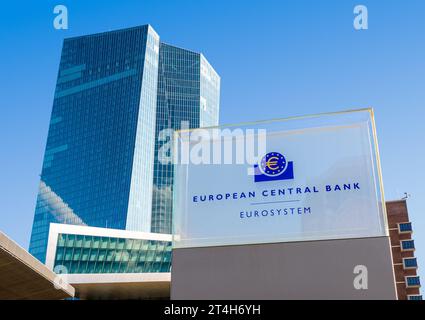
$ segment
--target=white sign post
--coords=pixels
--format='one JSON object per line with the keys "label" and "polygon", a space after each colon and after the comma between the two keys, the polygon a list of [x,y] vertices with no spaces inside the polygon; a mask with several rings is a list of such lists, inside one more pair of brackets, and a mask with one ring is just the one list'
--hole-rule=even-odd
{"label": "white sign post", "polygon": [[[173,253],[171,299],[394,299],[396,295],[389,237],[388,232],[374,119],[372,108],[352,111],[259,122],[234,126],[181,131],[176,134],[174,144]],[[369,283],[358,287],[355,272],[360,267],[368,272]]]}

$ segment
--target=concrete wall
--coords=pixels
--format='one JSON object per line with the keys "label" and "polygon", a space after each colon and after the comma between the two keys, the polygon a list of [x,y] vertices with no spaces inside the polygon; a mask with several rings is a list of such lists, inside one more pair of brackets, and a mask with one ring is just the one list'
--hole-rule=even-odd
{"label": "concrete wall", "polygon": [[[178,249],[173,250],[173,257],[171,291],[171,299],[396,299],[396,293],[389,238],[385,237],[284,243]],[[368,290],[355,290],[353,283],[355,276],[353,270],[356,265],[365,265],[368,270]]]}

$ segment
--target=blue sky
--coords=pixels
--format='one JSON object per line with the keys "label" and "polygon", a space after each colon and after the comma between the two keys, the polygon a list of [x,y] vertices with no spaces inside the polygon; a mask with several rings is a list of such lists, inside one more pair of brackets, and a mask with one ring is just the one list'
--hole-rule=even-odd
{"label": "blue sky", "polygon": [[[203,53],[222,77],[220,123],[230,123],[373,106],[375,110],[385,189],[386,200],[400,199],[405,191],[411,194],[408,204],[410,217],[413,222],[419,265],[425,269],[425,172],[424,168],[425,108],[425,0],[352,0],[220,1],[84,1],[24,1],[3,3],[0,12],[0,97],[0,189],[2,209],[0,220],[0,228],[24,247],[28,246],[35,203],[63,38],[149,23],[155,28],[163,41]],[[355,31],[353,27],[353,7],[358,4],[367,5],[369,12],[369,30]],[[64,3],[69,11],[69,30],[54,30],[53,25],[53,6]]]}

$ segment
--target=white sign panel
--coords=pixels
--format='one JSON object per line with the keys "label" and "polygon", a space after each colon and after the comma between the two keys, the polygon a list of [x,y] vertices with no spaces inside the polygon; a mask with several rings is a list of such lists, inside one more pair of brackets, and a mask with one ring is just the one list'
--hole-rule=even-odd
{"label": "white sign panel", "polygon": [[[175,248],[248,244],[259,243],[371,237],[387,235],[380,173],[372,111],[368,109],[348,113],[334,114],[283,121],[265,122],[244,127],[265,130],[265,134],[257,142],[266,142],[264,152],[258,155],[253,163],[216,164],[206,163],[175,164],[174,207],[174,244]],[[214,150],[223,150],[223,139],[211,136],[208,140],[211,149],[207,156],[212,159]],[[246,138],[246,130],[241,130],[231,141]],[[189,143],[189,149],[198,148],[195,139]],[[236,152],[238,147],[233,147],[231,151]]]}

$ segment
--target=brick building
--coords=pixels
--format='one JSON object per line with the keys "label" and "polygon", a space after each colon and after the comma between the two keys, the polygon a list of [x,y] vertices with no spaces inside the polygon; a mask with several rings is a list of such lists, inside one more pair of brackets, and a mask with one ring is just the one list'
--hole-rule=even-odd
{"label": "brick building", "polygon": [[422,300],[422,296],[420,294],[420,280],[417,272],[418,264],[414,253],[415,251],[415,245],[412,236],[413,231],[411,222],[409,220],[406,200],[402,200],[390,201],[386,202],[389,229],[391,241],[394,268],[396,280],[398,299],[401,300]]}

